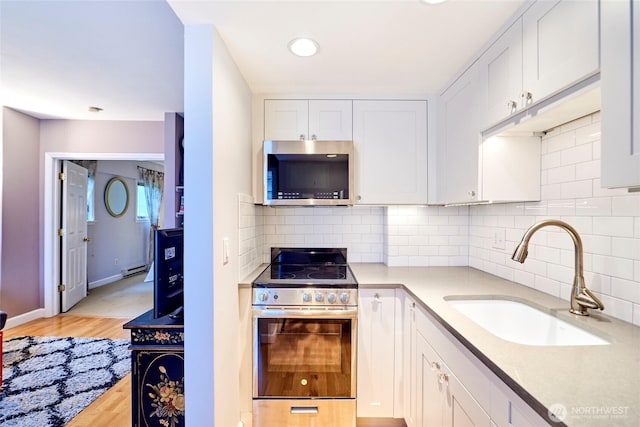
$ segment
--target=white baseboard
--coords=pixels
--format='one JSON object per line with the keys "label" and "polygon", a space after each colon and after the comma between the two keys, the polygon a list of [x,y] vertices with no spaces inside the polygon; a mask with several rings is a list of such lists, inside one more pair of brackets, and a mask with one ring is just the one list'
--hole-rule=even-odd
{"label": "white baseboard", "polygon": [[12,328],[23,324],[33,320],[46,317],[46,313],[44,308],[40,308],[35,310],[12,317],[8,318],[6,323],[5,328],[6,329]]}
{"label": "white baseboard", "polygon": [[120,274],[117,274],[112,276],[101,279],[93,282],[89,282],[88,288],[91,290],[108,284],[122,279],[124,275]]}

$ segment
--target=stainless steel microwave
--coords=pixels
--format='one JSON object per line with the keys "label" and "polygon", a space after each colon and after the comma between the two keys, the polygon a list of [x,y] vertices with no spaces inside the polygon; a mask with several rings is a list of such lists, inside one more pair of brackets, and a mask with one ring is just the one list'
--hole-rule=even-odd
{"label": "stainless steel microwave", "polygon": [[297,141],[276,141],[268,140],[263,142],[264,164],[264,205],[296,205],[300,206],[311,205],[353,205],[354,182],[353,157],[353,141],[319,141],[315,140]]}

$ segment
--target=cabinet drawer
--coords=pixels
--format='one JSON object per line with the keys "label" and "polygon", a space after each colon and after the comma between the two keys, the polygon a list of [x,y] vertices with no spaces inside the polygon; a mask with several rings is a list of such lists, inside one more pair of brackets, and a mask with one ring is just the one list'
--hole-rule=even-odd
{"label": "cabinet drawer", "polygon": [[355,400],[351,399],[345,400],[254,400],[253,407],[253,427],[271,427],[278,426],[297,427],[320,426],[356,426]]}

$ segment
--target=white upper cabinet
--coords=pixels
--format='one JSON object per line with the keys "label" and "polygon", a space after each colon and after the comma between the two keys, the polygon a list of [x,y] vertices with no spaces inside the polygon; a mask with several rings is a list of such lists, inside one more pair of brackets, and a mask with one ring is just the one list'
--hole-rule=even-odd
{"label": "white upper cabinet", "polygon": [[442,161],[438,166],[438,178],[441,182],[439,186],[440,192],[438,199],[443,203],[458,203],[473,202],[478,200],[479,186],[478,172],[480,133],[481,128],[480,111],[483,104],[479,75],[477,66],[474,66],[465,73],[442,95],[439,118],[439,141]]}
{"label": "white upper cabinet", "polygon": [[597,72],[599,68],[598,19],[598,0],[541,0],[536,2],[501,35],[480,58],[482,88],[486,94],[482,112],[484,118],[482,125],[486,128],[531,105]]}
{"label": "white upper cabinet", "polygon": [[353,136],[355,152],[356,189],[359,204],[426,204],[428,180],[427,167],[427,100],[353,100]]}
{"label": "white upper cabinet", "polygon": [[640,114],[640,51],[640,0],[625,0],[623,1],[602,1],[601,6],[601,47],[602,51],[601,66],[601,154],[602,160],[601,181],[602,187],[633,187],[640,186]]}
{"label": "white upper cabinet", "polygon": [[264,100],[265,124],[264,122],[264,140],[303,140],[307,139],[328,140],[352,140],[352,100],[273,100]]}
{"label": "white upper cabinet", "polygon": [[599,63],[598,0],[569,0],[547,1],[538,0],[523,15],[523,102],[528,103],[536,102],[580,80],[590,74],[598,71]]}
{"label": "white upper cabinet", "polygon": [[487,127],[503,119],[507,116],[521,109],[522,77],[522,19],[520,18],[485,52],[480,61],[480,75],[482,87],[486,94],[482,99],[486,102],[483,106],[484,114],[483,127]]}

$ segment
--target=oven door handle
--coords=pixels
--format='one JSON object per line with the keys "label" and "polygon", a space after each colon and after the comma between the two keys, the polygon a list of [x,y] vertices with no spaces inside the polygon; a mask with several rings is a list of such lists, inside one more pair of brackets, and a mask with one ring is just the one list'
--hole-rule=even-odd
{"label": "oven door handle", "polygon": [[269,308],[257,309],[253,309],[252,312],[254,317],[265,318],[280,318],[284,317],[291,318],[307,318],[312,317],[316,318],[351,319],[357,318],[358,311],[357,308],[324,310],[320,309],[297,309],[278,307],[267,307]]}

